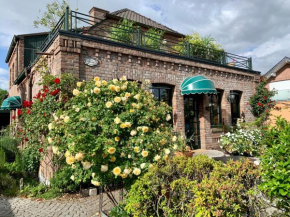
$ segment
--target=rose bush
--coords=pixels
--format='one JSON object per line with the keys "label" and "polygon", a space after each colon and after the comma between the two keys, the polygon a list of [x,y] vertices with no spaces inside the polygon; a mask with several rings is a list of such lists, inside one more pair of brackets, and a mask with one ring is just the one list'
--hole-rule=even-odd
{"label": "rose bush", "polygon": [[97,77],[92,81],[78,82],[76,88],[72,91],[74,96],[67,103],[66,107],[55,112],[53,121],[48,124],[49,133],[47,136],[47,141],[52,147],[55,156],[73,168],[76,172],[70,178],[77,183],[85,182],[91,179],[91,183],[96,186],[109,184],[110,182],[123,180],[125,184],[129,184],[136,178],[148,170],[152,163],[162,161],[166,161],[174,150],[178,149],[184,145],[183,138],[173,134],[170,119],[171,108],[163,102],[159,104],[154,97],[145,87],[149,84],[146,80],[140,88],[140,83],[127,81],[125,77],[106,82]]}

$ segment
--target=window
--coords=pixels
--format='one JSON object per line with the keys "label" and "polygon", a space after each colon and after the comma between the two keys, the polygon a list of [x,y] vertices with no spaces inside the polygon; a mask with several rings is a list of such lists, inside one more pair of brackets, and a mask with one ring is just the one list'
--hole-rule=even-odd
{"label": "window", "polygon": [[150,89],[156,99],[158,99],[159,102],[165,102],[170,106],[172,106],[172,87],[167,85],[152,84],[152,87],[151,85]]}
{"label": "window", "polygon": [[211,124],[212,127],[219,126],[222,124],[222,112],[221,108],[222,92],[223,91],[219,90],[218,89],[217,94],[210,94],[209,97],[210,116],[210,120]]}
{"label": "window", "polygon": [[240,104],[241,96],[242,92],[238,91],[230,91],[230,98],[231,108],[232,124],[235,125],[237,124],[237,119],[241,118],[240,117]]}

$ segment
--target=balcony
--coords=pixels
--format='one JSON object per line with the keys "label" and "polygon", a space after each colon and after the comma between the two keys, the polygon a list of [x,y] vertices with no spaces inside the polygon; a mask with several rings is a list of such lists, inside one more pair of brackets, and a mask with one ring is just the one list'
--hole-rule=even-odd
{"label": "balcony", "polygon": [[162,55],[171,55],[188,59],[199,62],[213,64],[231,68],[242,69],[251,72],[256,73],[258,72],[252,70],[252,58],[245,57],[229,53],[221,50],[217,50],[192,44],[184,38],[170,39],[166,39],[160,34],[155,34],[160,30],[156,30],[155,33],[149,32],[150,27],[142,25],[138,26],[138,22],[133,25],[125,25],[119,22],[106,19],[101,19],[94,17],[75,11],[70,11],[67,7],[65,14],[61,17],[59,21],[51,31],[40,48],[43,53],[60,30],[68,31],[75,34],[95,37],[104,41],[114,42],[114,45],[123,46],[121,45],[129,46],[136,49],[140,49]]}

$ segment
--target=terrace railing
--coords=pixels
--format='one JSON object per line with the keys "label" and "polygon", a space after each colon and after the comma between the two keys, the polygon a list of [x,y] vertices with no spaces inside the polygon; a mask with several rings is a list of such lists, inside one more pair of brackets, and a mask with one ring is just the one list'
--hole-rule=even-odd
{"label": "terrace railing", "polygon": [[61,18],[49,35],[43,44],[41,48],[42,49],[47,46],[51,39],[52,39],[59,29],[70,31],[80,34],[93,36],[111,41],[129,45],[139,47],[153,51],[173,54],[195,59],[199,59],[217,63],[223,65],[251,70],[252,70],[252,59],[247,57],[240,56],[223,51],[193,44],[185,40],[186,39],[175,40],[163,37],[164,30],[147,31],[151,27],[141,26],[136,26],[137,24],[131,24],[129,20],[127,24],[112,20],[107,19],[103,20],[97,17],[93,17],[76,11],[70,11],[68,7],[65,13]]}

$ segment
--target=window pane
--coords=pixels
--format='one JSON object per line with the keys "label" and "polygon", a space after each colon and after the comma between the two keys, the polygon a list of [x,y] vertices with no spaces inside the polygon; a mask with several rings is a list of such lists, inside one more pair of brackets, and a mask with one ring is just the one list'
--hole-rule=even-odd
{"label": "window pane", "polygon": [[209,95],[210,109],[210,115],[211,125],[213,126],[222,124],[221,123],[221,92],[219,92],[216,94]]}

